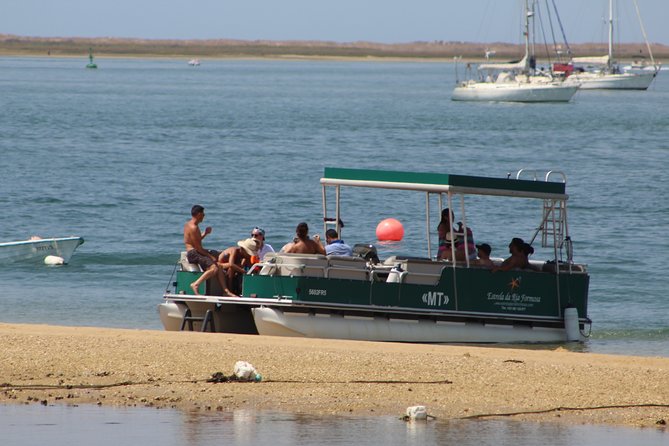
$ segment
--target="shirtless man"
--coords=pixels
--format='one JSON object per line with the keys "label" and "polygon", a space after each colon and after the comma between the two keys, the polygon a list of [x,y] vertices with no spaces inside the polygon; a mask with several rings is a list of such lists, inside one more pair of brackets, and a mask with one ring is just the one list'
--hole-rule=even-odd
{"label": "shirtless man", "polygon": [[321,243],[318,235],[314,236],[314,238],[310,240],[308,233],[309,229],[307,223],[302,222],[297,225],[296,232],[296,241],[285,252],[291,253],[314,254],[319,254],[326,255],[325,249]]}
{"label": "shirtless man", "polygon": [[491,251],[491,247],[488,243],[476,244],[478,257],[472,264],[480,266],[487,268],[493,268],[494,264],[490,258]]}
{"label": "shirtless man", "polygon": [[195,295],[199,295],[199,287],[202,282],[216,275],[222,288],[225,289],[225,277],[222,270],[217,264],[220,253],[217,251],[204,249],[202,245],[202,241],[206,236],[212,232],[212,227],[207,227],[202,233],[199,228],[199,224],[204,220],[205,215],[203,206],[198,205],[194,205],[191,210],[192,217],[184,226],[184,243],[186,248],[188,261],[201,266],[204,272],[198,279],[190,284],[190,286]]}
{"label": "shirtless man", "polygon": [[529,263],[527,255],[525,253],[526,248],[525,247],[526,243],[520,238],[513,238],[509,246],[509,251],[511,256],[504,260],[501,266],[492,268],[492,272],[501,271],[508,271],[514,269],[524,269],[528,267]]}

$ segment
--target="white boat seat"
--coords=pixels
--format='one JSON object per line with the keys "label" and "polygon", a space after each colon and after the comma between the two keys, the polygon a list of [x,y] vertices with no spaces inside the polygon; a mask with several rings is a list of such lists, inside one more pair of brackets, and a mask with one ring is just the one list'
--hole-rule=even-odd
{"label": "white boat seat", "polygon": [[407,272],[404,276],[402,282],[408,284],[434,285],[437,285],[441,277],[441,274],[431,274],[411,272]]}
{"label": "white boat seat", "polygon": [[404,260],[403,268],[408,272],[411,273],[427,274],[441,276],[441,271],[449,265],[442,261],[435,261],[419,259],[408,259]]}
{"label": "white boat seat", "polygon": [[[285,258],[283,259],[292,258],[310,259],[323,260],[327,260],[326,256],[321,254],[317,254],[295,253],[275,252],[274,255],[278,258]],[[266,254],[269,255],[270,253]]]}
{"label": "white boat seat", "polygon": [[327,277],[330,278],[357,280],[369,280],[369,272],[366,260],[360,257],[346,256],[336,256],[332,255],[327,257],[328,261]]}
{"label": "white boat seat", "polygon": [[203,271],[199,264],[194,264],[189,262],[187,258],[187,253],[186,251],[182,251],[180,255],[180,259],[179,262],[182,271],[195,272],[203,272]]}
{"label": "white boat seat", "polygon": [[274,252],[270,252],[266,253],[262,260],[264,262],[273,262],[276,257],[282,253]]}
{"label": "white boat seat", "polygon": [[408,258],[403,261],[402,267],[407,273],[403,279],[403,283],[411,284],[432,285],[436,285],[441,278],[442,270],[448,266],[447,264],[441,261],[433,261],[428,259]]}
{"label": "white boat seat", "polygon": [[282,276],[295,276],[318,277],[325,277],[326,271],[328,267],[328,260],[326,256],[318,254],[281,253],[280,253],[274,257],[278,274]]}
{"label": "white boat seat", "polygon": [[435,285],[439,282],[443,269],[450,265],[442,261],[433,261],[427,258],[400,257],[394,256],[390,256],[383,264],[387,266],[393,266],[398,265],[407,273],[403,275],[402,283],[428,285]]}

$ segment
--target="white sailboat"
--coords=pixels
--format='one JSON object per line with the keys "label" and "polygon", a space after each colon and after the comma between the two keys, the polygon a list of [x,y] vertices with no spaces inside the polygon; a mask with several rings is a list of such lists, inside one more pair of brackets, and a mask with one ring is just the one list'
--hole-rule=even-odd
{"label": "white sailboat", "polygon": [[579,83],[581,89],[609,89],[632,90],[646,90],[650,85],[660,69],[660,65],[655,62],[643,25],[636,0],[634,2],[641,28],[650,58],[651,64],[646,66],[642,69],[636,69],[624,70],[619,67],[614,59],[613,43],[614,27],[614,15],[613,0],[609,0],[608,35],[608,55],[596,57],[572,57],[572,65],[577,66],[586,65],[600,67],[595,70],[577,70],[568,78],[568,82]]}
{"label": "white sailboat", "polygon": [[530,21],[534,18],[536,1],[532,0],[532,7],[530,7],[530,0],[526,0],[524,9],[525,15],[525,55],[519,62],[503,64],[482,64],[478,65],[479,79],[472,79],[458,83],[452,94],[452,100],[459,101],[490,101],[513,102],[569,102],[578,89],[578,83],[572,82],[566,85],[563,79],[555,78],[550,72],[536,71],[536,58],[531,51],[530,38]]}

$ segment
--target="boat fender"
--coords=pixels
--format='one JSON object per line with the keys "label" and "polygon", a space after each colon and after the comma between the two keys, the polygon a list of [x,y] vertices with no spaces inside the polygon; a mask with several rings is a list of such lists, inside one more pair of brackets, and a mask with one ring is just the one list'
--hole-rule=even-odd
{"label": "boat fender", "polygon": [[44,258],[44,264],[49,265],[62,265],[66,262],[64,262],[64,258],[63,258],[59,256],[49,255]]}
{"label": "boat fender", "polygon": [[566,341],[570,342],[579,341],[580,337],[579,323],[578,310],[574,307],[567,307],[564,311],[564,321],[565,327]]}

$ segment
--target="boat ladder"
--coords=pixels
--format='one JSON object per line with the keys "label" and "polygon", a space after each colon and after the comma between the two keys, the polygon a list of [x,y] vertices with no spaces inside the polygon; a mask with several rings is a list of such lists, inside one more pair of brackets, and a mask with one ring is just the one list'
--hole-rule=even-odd
{"label": "boat ladder", "polygon": [[[542,247],[553,247],[557,245],[559,241],[565,240],[568,236],[566,202],[566,200],[550,199],[545,199],[543,203],[542,222],[531,241],[534,241],[539,232],[541,232],[541,241]],[[558,180],[566,184],[566,175],[560,171],[541,171],[535,170],[521,169],[515,173],[516,179],[522,179],[523,174],[531,177],[533,181],[542,181],[549,182],[552,176],[559,176]]]}
{"label": "boat ladder", "polygon": [[563,240],[566,232],[566,204],[564,200],[544,200],[542,224],[540,229],[542,233],[542,247],[553,247],[556,240]]}
{"label": "boat ladder", "polygon": [[212,310],[207,310],[204,316],[193,316],[189,307],[184,314],[181,326],[179,330],[183,332],[187,323],[189,327],[189,331],[193,331],[193,322],[201,322],[202,326],[201,331],[203,332],[207,331],[207,327],[209,327],[211,332],[215,332],[215,329]]}

